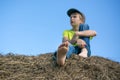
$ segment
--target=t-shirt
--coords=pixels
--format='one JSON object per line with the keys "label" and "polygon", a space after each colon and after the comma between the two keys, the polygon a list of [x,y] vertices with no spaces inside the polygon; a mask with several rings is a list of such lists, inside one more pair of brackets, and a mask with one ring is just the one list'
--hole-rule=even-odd
{"label": "t-shirt", "polygon": [[63,33],[63,37],[67,37],[69,41],[70,40],[71,40],[75,32],[72,30],[65,30]]}
{"label": "t-shirt", "polygon": [[[63,33],[63,37],[67,37],[69,41],[70,40],[71,40],[75,32],[71,29],[72,30],[65,30]],[[90,37],[90,41],[92,38],[94,37]]]}

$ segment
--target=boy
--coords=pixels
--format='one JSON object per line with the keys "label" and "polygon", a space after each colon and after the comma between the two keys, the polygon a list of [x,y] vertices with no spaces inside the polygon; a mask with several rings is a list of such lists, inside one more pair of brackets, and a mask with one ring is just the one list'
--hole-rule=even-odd
{"label": "boy", "polygon": [[65,30],[63,33],[63,38],[62,43],[58,48],[57,52],[56,53],[57,60],[57,64],[63,66],[65,62],[65,59],[70,57],[71,55],[71,54],[75,53],[73,54],[78,54],[80,56],[85,57],[89,57],[91,52],[90,50],[90,46],[89,41],[90,37],[96,36],[96,32],[91,30],[89,30],[89,26],[83,23],[85,23],[85,17],[79,10],[72,8],[73,9],[69,9],[67,12],[67,14],[70,18],[70,23],[72,27],[72,29],[70,30]]}

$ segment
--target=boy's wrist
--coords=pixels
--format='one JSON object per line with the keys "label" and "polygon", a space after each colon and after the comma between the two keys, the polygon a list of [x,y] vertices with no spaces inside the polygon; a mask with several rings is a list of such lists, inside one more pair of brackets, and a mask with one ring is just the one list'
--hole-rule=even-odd
{"label": "boy's wrist", "polygon": [[81,32],[77,31],[75,32],[75,36],[80,36],[81,34]]}

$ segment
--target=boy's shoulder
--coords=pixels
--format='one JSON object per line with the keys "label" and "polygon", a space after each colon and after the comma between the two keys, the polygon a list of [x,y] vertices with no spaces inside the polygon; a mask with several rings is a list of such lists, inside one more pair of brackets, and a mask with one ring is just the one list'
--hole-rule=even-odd
{"label": "boy's shoulder", "polygon": [[74,31],[71,29],[67,30],[64,30],[63,33],[64,35],[73,34],[74,34]]}
{"label": "boy's shoulder", "polygon": [[74,30],[71,29],[66,29],[68,30],[64,30],[64,32],[70,32]]}

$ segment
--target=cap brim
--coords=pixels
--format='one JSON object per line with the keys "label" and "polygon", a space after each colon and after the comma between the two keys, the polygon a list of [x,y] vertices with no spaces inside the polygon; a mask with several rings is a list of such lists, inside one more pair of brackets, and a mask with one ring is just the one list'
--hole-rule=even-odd
{"label": "cap brim", "polygon": [[72,8],[73,9],[69,9],[67,12],[68,17],[69,16],[73,13],[78,12],[76,13],[82,14],[79,10]]}

